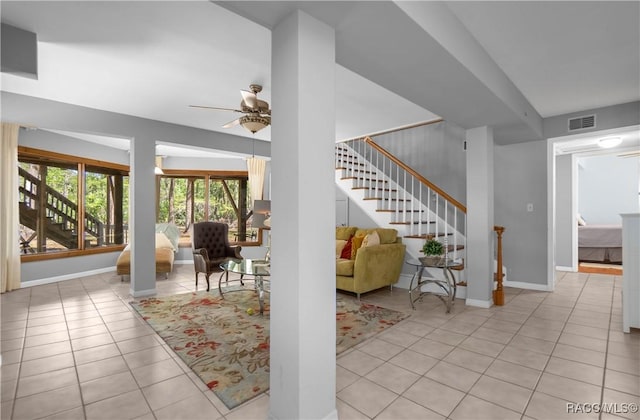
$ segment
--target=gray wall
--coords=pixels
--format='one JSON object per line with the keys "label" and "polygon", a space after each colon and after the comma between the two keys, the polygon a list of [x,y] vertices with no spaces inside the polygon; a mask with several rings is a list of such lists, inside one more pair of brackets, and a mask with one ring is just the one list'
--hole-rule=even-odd
{"label": "gray wall", "polygon": [[240,157],[234,158],[205,158],[183,157],[167,157],[162,159],[162,167],[166,169],[182,169],[205,170],[247,171],[247,164],[244,158]]}
{"label": "gray wall", "polygon": [[443,122],[373,137],[374,141],[430,181],[442,189],[461,203],[466,203],[466,154],[464,150],[465,130],[451,123]]}
{"label": "gray wall", "polygon": [[37,280],[54,278],[59,277],[72,278],[77,273],[90,272],[96,270],[111,268],[116,266],[116,261],[120,252],[112,252],[110,253],[105,253],[57,259],[30,262],[21,264],[21,283]]}
{"label": "gray wall", "polygon": [[[140,138],[142,142],[151,139],[167,143],[183,144],[203,148],[209,148],[247,155],[254,151],[259,156],[270,156],[270,143],[223,133],[215,132],[83,107],[1,91],[1,96],[3,121],[38,127],[42,127],[73,132],[107,135],[123,138]],[[40,130],[20,130],[19,145],[129,165],[129,152],[111,148]],[[90,271],[113,267],[119,253],[111,253],[26,263],[21,264],[21,282],[52,278]],[[247,253],[264,255],[263,249],[246,247]],[[267,187],[265,193],[268,198],[269,191]],[[214,164],[210,162],[204,165]]]}
{"label": "gray wall", "polygon": [[129,155],[127,151],[109,147],[48,131],[39,129],[27,129],[21,128],[19,132],[18,142],[19,146],[23,146],[92,159],[110,162],[125,165],[129,165]]}
{"label": "gray wall", "polygon": [[358,203],[350,199],[336,184],[336,212],[341,214],[336,214],[336,220],[338,221],[342,219],[338,216],[342,216],[343,220],[345,217],[344,212],[346,208],[346,226],[355,226],[363,228],[369,228],[378,227],[374,220],[369,217],[357,204]]}
{"label": "gray wall", "polygon": [[572,267],[573,263],[573,257],[575,250],[573,249],[572,232],[574,225],[578,222],[572,211],[572,186],[573,182],[572,175],[572,155],[560,155],[556,157],[556,191],[555,195],[556,199],[556,218],[555,223],[556,247],[555,252],[556,266],[567,267]]}
{"label": "gray wall", "polygon": [[[112,148],[43,130],[32,130],[20,129],[18,143],[22,146],[45,150],[127,165],[129,164],[129,157],[126,151]],[[75,273],[97,270],[114,267],[118,256],[119,252],[81,256],[69,258],[21,263],[21,283],[42,279],[69,275]]]}
{"label": "gray wall", "polygon": [[615,155],[601,156],[583,157],[578,159],[578,211],[588,224],[621,224],[620,213],[639,213],[639,198],[640,158],[622,158]]}
{"label": "gray wall", "polygon": [[[547,251],[546,182],[547,159],[545,142],[530,142],[517,145],[495,147],[495,222],[505,226],[505,260],[510,281],[547,284]],[[113,134],[123,137],[134,137],[144,132],[144,138],[154,138],[160,141],[189,144],[198,147],[210,147],[240,153],[251,153],[252,143],[250,139],[113,113],[9,93],[1,92],[3,116],[4,121],[75,131]],[[635,125],[640,122],[640,103],[636,102],[596,110],[598,128],[584,132]],[[567,135],[567,118],[590,113],[593,111],[578,112],[544,119],[545,138]],[[256,142],[256,154],[270,157],[270,144],[266,142]],[[534,213],[526,213],[526,203],[534,203]],[[458,177],[464,180],[467,170]],[[354,216],[357,223],[367,224],[365,220],[361,222]],[[452,169],[445,177],[450,177],[454,173]],[[75,267],[69,267],[75,272],[81,271]]]}
{"label": "gray wall", "polygon": [[552,138],[569,135],[577,133],[568,131],[568,119],[592,114],[596,116],[596,124],[595,128],[580,130],[578,134],[585,134],[604,130],[637,125],[640,121],[640,102],[635,102],[582,111],[568,114],[545,118],[543,122],[544,138]]}
{"label": "gray wall", "polygon": [[[495,208],[494,206],[495,224],[505,226],[505,232],[503,236],[503,257],[509,281],[543,285],[547,285],[547,269],[548,263],[547,246],[547,146],[545,141],[535,141],[511,145],[495,146],[494,152]],[[527,203],[533,204],[533,212],[527,212]]]}

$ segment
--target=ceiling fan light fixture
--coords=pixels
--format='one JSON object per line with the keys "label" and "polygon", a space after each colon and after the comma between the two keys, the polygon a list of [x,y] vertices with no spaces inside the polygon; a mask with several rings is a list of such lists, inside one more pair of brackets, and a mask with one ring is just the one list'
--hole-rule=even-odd
{"label": "ceiling fan light fixture", "polygon": [[266,116],[256,115],[246,115],[239,119],[240,124],[246,129],[254,134],[269,125],[270,125],[270,117]]}
{"label": "ceiling fan light fixture", "polygon": [[621,144],[622,142],[622,138],[620,137],[605,137],[607,138],[602,138],[598,140],[598,146],[602,148],[612,148],[617,146]]}

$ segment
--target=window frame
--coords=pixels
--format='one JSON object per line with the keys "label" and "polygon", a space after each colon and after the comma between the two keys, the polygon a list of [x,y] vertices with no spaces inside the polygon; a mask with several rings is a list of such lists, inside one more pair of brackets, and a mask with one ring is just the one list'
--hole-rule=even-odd
{"label": "window frame", "polygon": [[[58,163],[63,162],[77,166],[79,185],[83,185],[82,181],[86,175],[87,168],[101,168],[123,172],[130,177],[130,166],[126,165],[56,152],[24,146],[18,146],[18,161],[25,159],[35,160],[46,164],[50,162]],[[41,261],[107,253],[120,252],[125,248],[127,244],[107,245],[99,247],[88,248],[84,248],[48,253],[20,254],[21,262]],[[243,179],[248,180],[248,171],[212,170],[163,169],[164,174],[170,176],[201,177],[205,178],[205,192],[210,179]],[[262,245],[263,228],[259,228],[256,241],[243,241],[231,242],[235,245],[250,247]],[[78,196],[82,198],[78,204],[78,217],[83,221],[85,202],[84,191],[78,191]],[[84,231],[84,223],[78,223],[79,234]],[[208,199],[205,209],[205,217],[208,217]],[[161,174],[155,177],[158,183]],[[158,202],[156,195],[156,207]]]}
{"label": "window frame", "polygon": [[[197,169],[193,170],[189,169],[167,169],[163,168],[163,175],[156,175],[156,215],[159,214],[158,208],[159,204],[159,182],[162,177],[191,178],[204,178],[205,201],[204,218],[208,221],[210,216],[209,205],[210,180],[244,180],[248,182],[248,171],[238,170],[203,170]],[[255,241],[230,241],[230,245],[237,245],[249,247],[256,247],[262,245],[263,228],[258,228],[257,236]],[[247,219],[252,215],[249,212]]]}
{"label": "window frame", "polygon": [[[120,172],[128,177],[130,176],[130,171],[129,166],[116,163],[87,158],[40,149],[23,146],[18,146],[18,161],[30,160],[38,162],[41,164],[58,163],[62,162],[71,166],[76,166],[78,181],[78,220],[84,220],[85,204],[85,197],[83,185],[87,167],[94,168],[100,168]],[[98,247],[84,248],[84,243],[79,243],[78,249],[47,253],[24,254],[20,254],[21,262],[26,262],[39,261],[115,252],[121,251],[125,248],[126,244],[121,244],[107,245]],[[78,223],[78,237],[82,239],[84,230],[84,223]]]}

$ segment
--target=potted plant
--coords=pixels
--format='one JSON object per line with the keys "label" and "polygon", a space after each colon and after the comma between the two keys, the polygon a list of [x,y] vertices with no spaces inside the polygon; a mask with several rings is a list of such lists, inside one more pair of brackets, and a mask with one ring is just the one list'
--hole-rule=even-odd
{"label": "potted plant", "polygon": [[442,256],[444,252],[444,247],[442,243],[433,238],[428,238],[425,242],[422,248],[422,252],[423,252],[425,256],[420,258],[420,260],[424,265],[431,266],[437,266],[442,263]]}

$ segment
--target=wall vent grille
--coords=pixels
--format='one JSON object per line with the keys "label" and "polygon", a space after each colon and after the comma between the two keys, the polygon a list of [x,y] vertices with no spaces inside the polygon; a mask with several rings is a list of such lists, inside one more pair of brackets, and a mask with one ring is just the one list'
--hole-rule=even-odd
{"label": "wall vent grille", "polygon": [[584,116],[573,118],[568,120],[568,130],[571,131],[580,130],[589,128],[593,128],[596,126],[595,121],[595,115],[587,115],[589,116]]}

